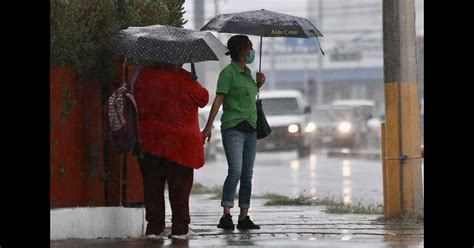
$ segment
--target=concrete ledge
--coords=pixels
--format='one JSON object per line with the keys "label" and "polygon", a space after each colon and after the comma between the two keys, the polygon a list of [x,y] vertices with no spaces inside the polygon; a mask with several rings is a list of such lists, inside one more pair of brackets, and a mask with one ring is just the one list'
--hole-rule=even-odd
{"label": "concrete ledge", "polygon": [[356,150],[344,149],[341,149],[337,150],[331,150],[327,152],[327,156],[330,157],[348,158],[361,159],[381,160],[381,155],[379,150]]}
{"label": "concrete ledge", "polygon": [[50,240],[56,240],[74,238],[86,239],[107,238],[117,238],[138,237],[144,235],[145,225],[145,212],[144,208],[103,207],[92,207],[88,208],[74,208],[52,209],[50,212]]}

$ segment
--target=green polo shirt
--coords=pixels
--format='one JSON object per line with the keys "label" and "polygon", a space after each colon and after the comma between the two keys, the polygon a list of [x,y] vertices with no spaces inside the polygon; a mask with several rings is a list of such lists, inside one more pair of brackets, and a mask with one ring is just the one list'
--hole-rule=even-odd
{"label": "green polo shirt", "polygon": [[223,69],[219,75],[217,86],[216,93],[226,94],[223,101],[223,113],[221,119],[221,129],[226,129],[234,127],[242,121],[248,121],[252,127],[256,128],[257,115],[256,110],[256,97],[258,88],[256,83],[251,76],[251,71],[246,65],[243,72],[236,63],[232,62]]}

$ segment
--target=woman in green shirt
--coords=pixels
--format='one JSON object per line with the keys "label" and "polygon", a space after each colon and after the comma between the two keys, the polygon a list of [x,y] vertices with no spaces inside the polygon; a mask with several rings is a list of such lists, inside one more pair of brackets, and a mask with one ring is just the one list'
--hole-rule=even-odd
{"label": "woman in green shirt", "polygon": [[243,35],[235,35],[230,38],[227,45],[229,51],[226,55],[231,55],[232,62],[221,71],[218,80],[216,94],[205,129],[202,131],[203,141],[207,140],[210,141],[212,124],[220,106],[223,104],[223,113],[221,119],[221,128],[223,144],[228,164],[228,173],[223,186],[223,194],[221,203],[224,213],[217,227],[233,231],[235,227],[230,214],[230,209],[234,204],[234,198],[237,185],[240,179],[239,200],[240,213],[237,228],[240,229],[260,229],[260,227],[252,222],[248,215],[248,211],[250,204],[253,170],[256,152],[256,123],[257,119],[256,104],[256,100],[257,90],[265,83],[265,76],[261,73],[257,73],[256,82],[252,78],[251,70],[245,65],[254,62],[255,54],[251,42],[247,36]]}

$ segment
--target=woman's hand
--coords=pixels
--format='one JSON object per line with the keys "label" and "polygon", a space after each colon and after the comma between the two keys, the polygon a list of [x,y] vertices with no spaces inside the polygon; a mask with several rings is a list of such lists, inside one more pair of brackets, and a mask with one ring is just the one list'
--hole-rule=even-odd
{"label": "woman's hand", "polygon": [[208,144],[211,138],[212,128],[209,128],[206,126],[201,133],[202,135],[203,144],[207,143],[206,142],[206,138],[207,140]]}
{"label": "woman's hand", "polygon": [[262,73],[257,72],[257,77],[256,75],[257,86],[260,88],[265,82],[265,75]]}
{"label": "woman's hand", "polygon": [[213,103],[210,111],[208,120],[205,127],[201,133],[202,135],[203,144],[206,144],[206,138],[209,143],[211,136],[214,119],[216,116],[221,105],[222,105],[224,97],[224,94],[218,93],[216,93],[216,96]]}

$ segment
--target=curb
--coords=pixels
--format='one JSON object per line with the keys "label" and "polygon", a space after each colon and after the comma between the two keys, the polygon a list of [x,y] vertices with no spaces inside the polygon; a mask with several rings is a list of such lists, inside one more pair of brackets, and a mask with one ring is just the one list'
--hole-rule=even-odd
{"label": "curb", "polygon": [[381,155],[379,152],[375,152],[371,151],[370,152],[364,151],[328,151],[327,154],[328,157],[336,157],[345,158],[362,159],[379,160],[381,159]]}
{"label": "curb", "polygon": [[126,238],[139,237],[144,234],[145,226],[145,208],[104,207],[87,207],[83,208],[72,208],[50,209],[50,240],[56,240],[76,238],[81,239],[114,238]]}

